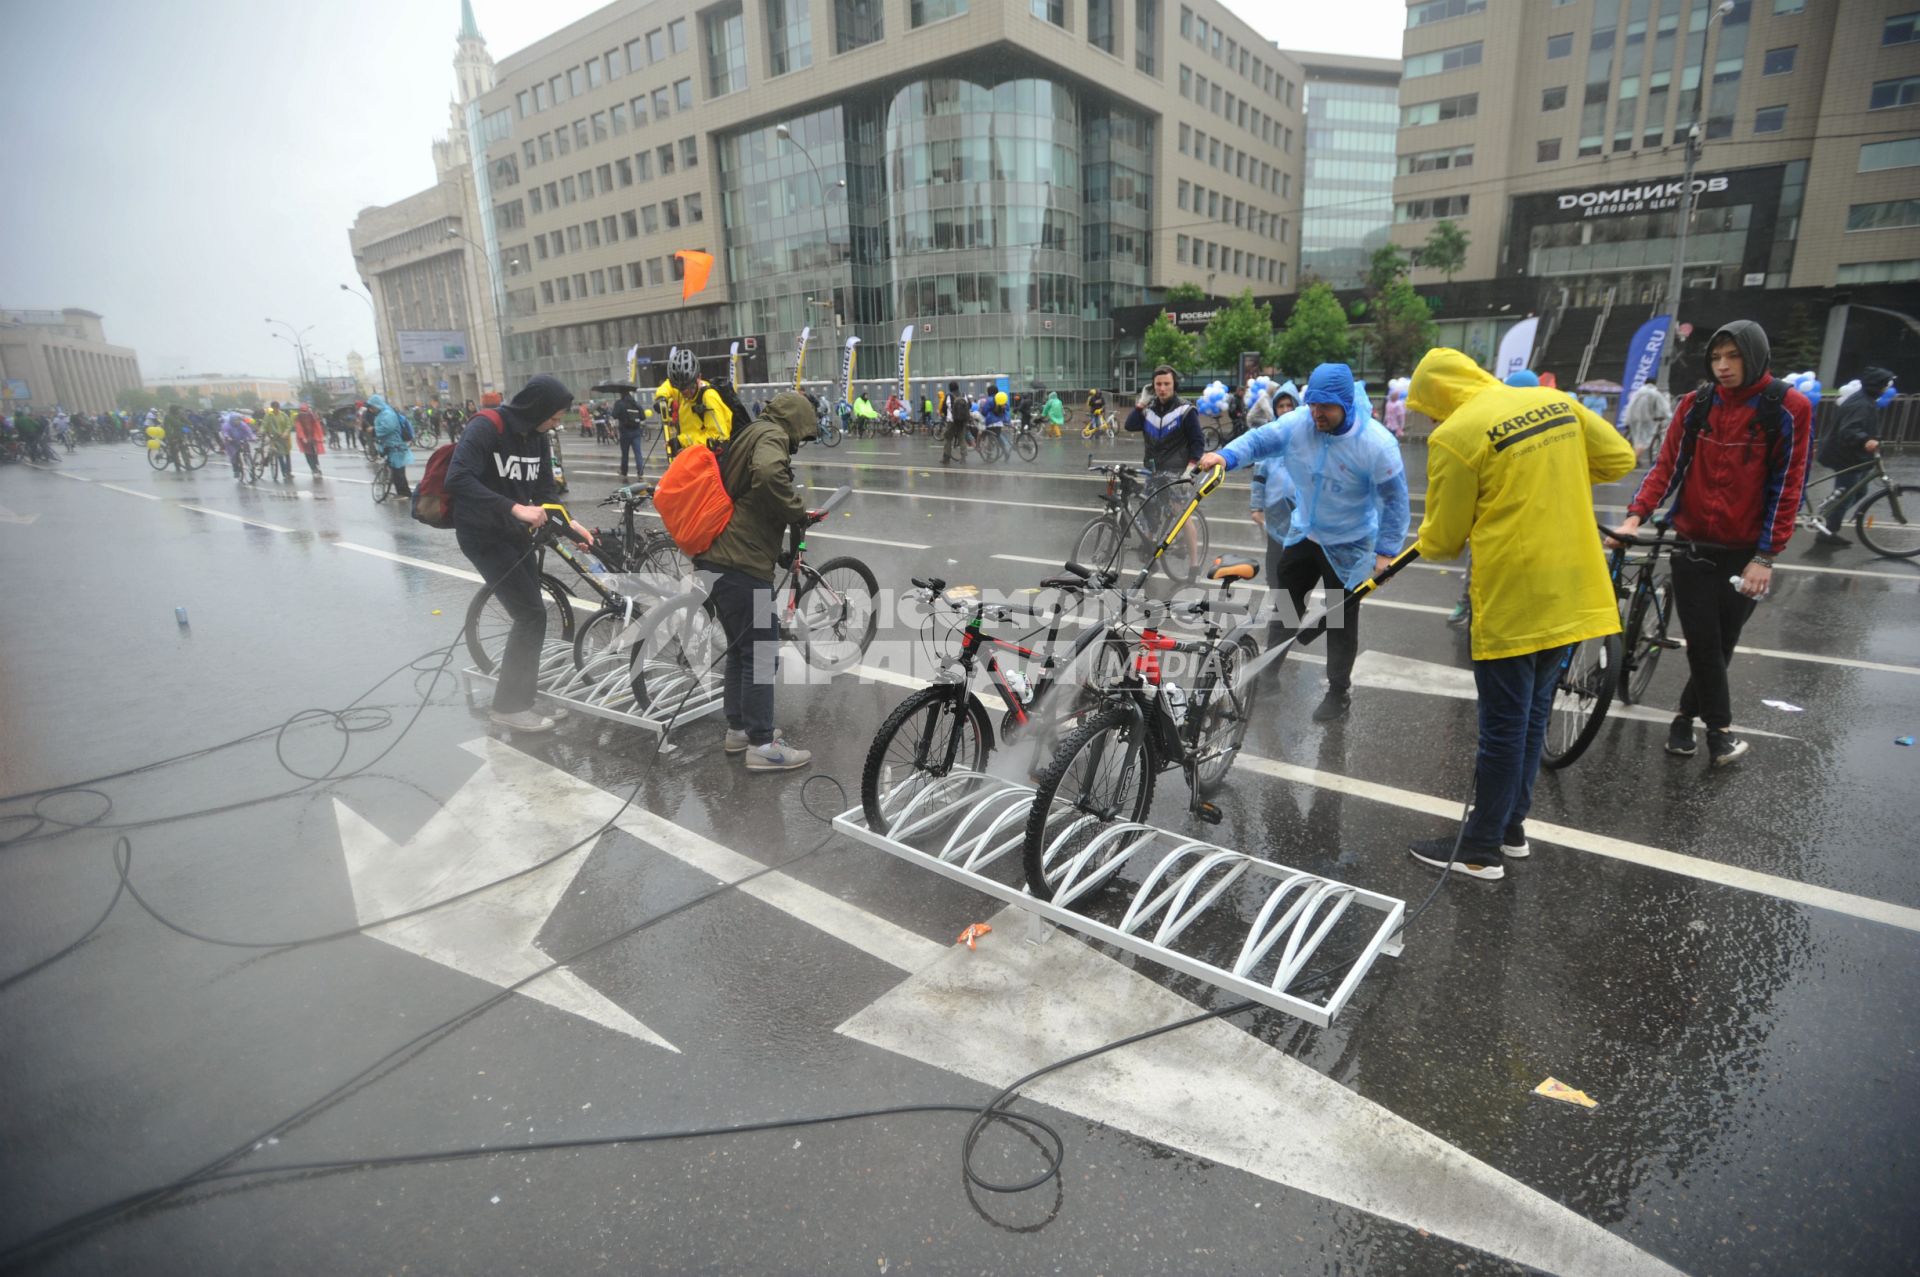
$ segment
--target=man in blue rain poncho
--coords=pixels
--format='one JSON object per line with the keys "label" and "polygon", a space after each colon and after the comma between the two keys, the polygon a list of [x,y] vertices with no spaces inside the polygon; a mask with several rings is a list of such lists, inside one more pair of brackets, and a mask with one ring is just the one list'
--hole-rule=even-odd
{"label": "man in blue rain poncho", "polygon": [[[1310,590],[1323,583],[1331,593],[1356,586],[1381,570],[1402,547],[1409,523],[1409,494],[1397,441],[1372,418],[1365,397],[1357,392],[1350,367],[1323,363],[1310,375],[1303,406],[1201,458],[1201,468],[1223,463],[1230,470],[1263,460],[1279,459],[1294,489],[1294,506],[1272,582],[1290,595],[1296,624]],[[1358,600],[1347,605],[1329,633],[1328,692],[1311,717],[1326,724],[1344,717],[1350,705],[1351,670],[1358,650]]]}

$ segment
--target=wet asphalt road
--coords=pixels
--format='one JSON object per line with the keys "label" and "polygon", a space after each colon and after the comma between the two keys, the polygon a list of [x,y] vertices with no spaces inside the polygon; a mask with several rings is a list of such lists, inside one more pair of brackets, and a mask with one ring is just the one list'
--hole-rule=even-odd
{"label": "wet asphalt road", "polygon": [[[833,832],[818,818],[855,804],[866,743],[903,688],[854,678],[780,690],[780,723],[841,786],[741,774],[712,718],[687,725],[662,759],[639,730],[575,719],[551,738],[508,741],[457,692],[404,663],[454,641],[474,587],[453,541],[369,500],[364,462],[328,454],[325,480],[242,488],[220,469],[156,476],[135,449],[90,449],[49,471],[0,469],[0,559],[8,586],[0,662],[0,791],[12,794],[119,771],[349,702],[395,668],[347,735],[323,718],[211,755],[44,800],[1,809],[0,980],[70,944],[115,898],[115,838],[124,833],[130,888],[88,944],[0,992],[0,1249],[100,1205],[183,1176],[300,1115],[242,1167],[703,1127],[923,1102],[984,1103],[994,1071],[976,1034],[915,1054],[839,1030],[913,984],[918,963],[999,904]],[[1494,884],[1452,880],[1328,1030],[1264,1011],[1236,1016],[1237,1031],[1339,1085],[1339,1101],[1478,1162],[1657,1262],[1688,1273],[1898,1273],[1920,1253],[1920,871],[1920,752],[1893,743],[1920,730],[1920,568],[1816,547],[1799,535],[1732,671],[1737,722],[1773,734],[1724,774],[1662,755],[1663,722],[1610,720],[1586,759],[1538,783],[1534,818],[1572,831]],[[1068,1143],[1062,1184],[1016,1197],[970,1194],[959,1170],[963,1115],[919,1115],[726,1137],[202,1185],[3,1265],[50,1272],[1081,1272],[1492,1273],[1527,1270],[1532,1226],[1471,1246],[1382,1201],[1460,1195],[1457,1163],[1423,1153],[1307,1186],[1234,1147],[1144,1138],[1123,1078],[1087,1111],[1034,1102]],[[1446,832],[1469,779],[1474,710],[1417,663],[1466,669],[1467,639],[1442,624],[1460,577],[1426,566],[1403,574],[1363,610],[1361,650],[1401,684],[1359,688],[1347,723],[1312,726],[1322,667],[1290,660],[1265,700],[1214,840],[1417,903],[1434,879],[1403,852],[1407,839]],[[815,487],[856,486],[814,552],[859,554],[889,588],[930,572],[1003,590],[1032,584],[1063,556],[1096,499],[1079,444],[1049,446],[1037,464],[943,472],[923,441],[883,439],[802,455]],[[605,793],[659,819],[592,838],[543,906],[532,945],[549,961],[600,945],[571,966],[586,992],[674,1048],[517,994],[423,1043],[415,1038],[500,994],[489,981],[353,930],[381,859],[440,842],[451,809],[471,836],[558,849],[600,825]],[[984,1011],[1045,1021],[1102,1012],[1084,987],[1037,979]],[[711,870],[724,851],[849,908],[850,928]],[[1237,478],[1209,504],[1215,547],[1261,547]],[[614,484],[611,450],[568,444],[576,509]],[[1031,1148],[991,1134],[980,1163],[990,1178],[1032,1174]],[[1117,965],[1207,1007],[1223,995],[1130,958]],[[1151,819],[1185,829],[1184,787],[1165,775]],[[1599,1101],[1590,1111],[1530,1094],[1550,1074]],[[521,772],[552,799],[508,809],[498,789]],[[345,748],[352,779],[305,785],[275,759],[316,775]],[[1660,668],[1648,704],[1670,706],[1683,678],[1677,655]],[[1173,1097],[1201,1109],[1244,1102],[1236,1090]],[[1010,923],[981,945],[1024,943]],[[1425,454],[1407,449],[1416,495]]]}

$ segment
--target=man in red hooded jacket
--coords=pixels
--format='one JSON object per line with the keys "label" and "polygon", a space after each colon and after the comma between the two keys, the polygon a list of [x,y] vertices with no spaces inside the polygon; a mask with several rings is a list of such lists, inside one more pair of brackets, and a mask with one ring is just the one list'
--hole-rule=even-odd
{"label": "man in red hooded jacket", "polygon": [[1667,753],[1687,758],[1697,753],[1692,720],[1704,720],[1712,765],[1734,763],[1750,746],[1733,734],[1727,667],[1747,618],[1770,587],[1773,559],[1791,539],[1807,471],[1811,440],[1811,405],[1803,395],[1770,376],[1770,344],[1761,326],[1743,319],[1716,330],[1707,347],[1713,380],[1680,400],[1655,464],[1629,505],[1622,532],[1632,532],[1670,495],[1669,521],[1678,536],[1729,547],[1723,550],[1676,549],[1672,557],[1673,600],[1685,640],[1690,675],[1666,742]]}

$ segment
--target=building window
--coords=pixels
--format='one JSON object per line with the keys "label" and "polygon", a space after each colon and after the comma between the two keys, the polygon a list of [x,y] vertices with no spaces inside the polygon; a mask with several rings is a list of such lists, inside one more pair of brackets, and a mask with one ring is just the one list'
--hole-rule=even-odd
{"label": "building window", "polygon": [[546,205],[549,210],[557,209],[560,203],[557,182],[548,182],[545,187]]}
{"label": "building window", "polygon": [[779,76],[811,65],[811,33],[809,0],[766,0],[765,15],[770,51],[770,75]]}
{"label": "building window", "polygon": [[599,225],[592,221],[588,221],[583,226],[585,247],[590,248],[598,248],[601,244],[601,235]]}
{"label": "building window", "polygon": [[656,205],[649,204],[640,210],[644,230],[646,234],[651,235],[656,234],[659,229],[658,210]]}
{"label": "building window", "polygon": [[1920,280],[1920,259],[1851,263],[1840,264],[1837,271],[1835,283],[1841,285],[1892,282],[1905,282]]}
{"label": "building window", "polygon": [[739,0],[732,4],[713,10],[703,16],[708,61],[709,97],[718,97],[744,89],[747,85],[745,28],[743,10]]}
{"label": "building window", "polygon": [[882,40],[884,36],[884,18],[881,0],[832,0],[836,53],[843,53]]}
{"label": "building window", "polygon": [[569,176],[561,179],[560,188],[563,201],[568,204],[575,202],[576,198],[576,185],[575,178]]}
{"label": "building window", "polygon": [[1555,162],[1560,160],[1562,140],[1558,138],[1542,139],[1537,142],[1536,162],[1542,163]]}
{"label": "building window", "polygon": [[542,196],[541,189],[537,186],[532,186],[528,192],[528,202],[533,212],[538,213],[543,211]]}
{"label": "building window", "polygon": [[691,110],[694,104],[694,98],[691,78],[684,78],[674,82],[673,86],[676,108],[682,111]]}
{"label": "building window", "polygon": [[1409,6],[1407,24],[1408,29],[1484,11],[1487,0],[1427,0]]}
{"label": "building window", "polygon": [[1468,118],[1477,117],[1477,94],[1466,94],[1431,102],[1416,104],[1402,108],[1401,123],[1403,127],[1408,127]]}
{"label": "building window", "polygon": [[634,210],[624,210],[621,215],[621,227],[625,238],[630,239],[638,237],[639,233],[638,213]]}
{"label": "building window", "polygon": [[565,127],[554,130],[554,147],[557,154],[561,156],[569,154],[572,148],[570,137],[570,130]]}
{"label": "building window", "polygon": [[1920,136],[1882,142],[1863,144],[1860,150],[1857,172],[1863,173],[1905,167],[1920,166]]}
{"label": "building window", "polygon": [[686,220],[690,223],[698,223],[702,221],[704,216],[702,195],[698,193],[690,193],[683,197]]}
{"label": "building window", "polygon": [[1409,222],[1466,216],[1469,205],[1469,197],[1463,194],[1404,202],[1396,206],[1395,217],[1396,222]]}
{"label": "building window", "polygon": [[1565,107],[1567,98],[1567,86],[1557,86],[1543,90],[1542,95],[1541,108],[1543,112],[1558,110]]}
{"label": "building window", "polygon": [[1574,36],[1570,33],[1550,35],[1546,40],[1546,57],[1550,60],[1566,58],[1571,56]]}
{"label": "building window", "polygon": [[693,137],[688,137],[681,140],[680,144],[682,165],[686,168],[693,168],[698,166],[698,150],[697,139]]}
{"label": "building window", "polygon": [[1191,186],[1187,180],[1179,180],[1177,190],[1177,207],[1182,210],[1188,210],[1190,203]]}
{"label": "building window", "polygon": [[1030,10],[1033,15],[1057,26],[1066,27],[1066,0],[1029,0]]}
{"label": "building window", "polygon": [[645,64],[645,52],[643,40],[637,38],[626,43],[625,48],[625,56],[627,65],[630,70],[637,71]]}
{"label": "building window", "polygon": [[643,266],[641,262],[636,261],[626,264],[630,287],[637,290],[644,286],[643,273]]}
{"label": "building window", "polygon": [[671,98],[669,90],[665,88],[660,88],[653,91],[652,100],[654,118],[656,122],[666,120],[670,113]]}
{"label": "building window", "polygon": [[627,129],[628,109],[626,102],[614,103],[609,110],[609,116],[612,133],[614,137],[623,136]]}
{"label": "building window", "polygon": [[533,139],[523,140],[522,152],[524,168],[531,168],[536,167],[537,155]]}
{"label": "building window", "polygon": [[1468,146],[1410,154],[1399,157],[1399,175],[1408,175],[1470,167],[1473,161],[1474,146]]}
{"label": "building window", "polygon": [[647,182],[652,180],[652,155],[648,152],[639,152],[633,157],[637,182]]}
{"label": "building window", "polygon": [[664,177],[671,174],[675,171],[675,157],[673,145],[669,143],[659,145],[656,151],[660,174]]}
{"label": "building window", "polygon": [[589,136],[588,123],[584,118],[573,122],[573,139],[575,147],[579,149],[585,149],[589,144]]}
{"label": "building window", "polygon": [[910,0],[910,25],[916,28],[968,12],[968,0]]}
{"label": "building window", "polygon": [[609,135],[607,112],[596,112],[590,117],[593,138],[595,142],[606,141]]}
{"label": "building window", "polygon": [[1176,236],[1176,261],[1183,264],[1187,262],[1189,257],[1190,241],[1188,236],[1182,234]]}
{"label": "building window", "polygon": [[1148,74],[1157,76],[1157,66],[1159,50],[1159,37],[1158,0],[1134,0],[1135,10],[1135,35],[1136,69]]}
{"label": "building window", "polygon": [[524,120],[533,112],[531,96],[527,91],[522,91],[516,94],[516,104],[519,118]]}
{"label": "building window", "polygon": [[1087,0],[1086,14],[1088,42],[1110,54],[1117,53],[1114,6],[1118,0]]}
{"label": "building window", "polygon": [[648,101],[645,96],[633,98],[629,104],[633,125],[636,130],[645,126],[648,121]]}
{"label": "building window", "polygon": [[672,52],[677,54],[686,51],[688,47],[689,34],[688,23],[686,19],[682,18],[669,22],[667,29]]}
{"label": "building window", "polygon": [[1920,36],[1920,11],[1889,16],[1883,25],[1882,47],[1915,42]]}
{"label": "building window", "polygon": [[542,301],[549,306],[555,303],[555,291],[551,281],[541,281],[540,288]]}
{"label": "building window", "polygon": [[609,290],[615,293],[624,292],[624,269],[617,265],[607,270],[607,279]]}
{"label": "building window", "polygon": [[609,214],[602,218],[601,224],[604,239],[609,243],[617,243],[620,237],[617,226],[617,219],[615,215]]}
{"label": "building window", "polygon": [[648,260],[647,265],[648,282],[650,286],[658,286],[664,282],[664,272],[661,258],[655,257]]}
{"label": "building window", "polygon": [[1178,149],[1181,154],[1189,154],[1190,150],[1192,130],[1189,125],[1183,123],[1179,125],[1178,138]]}
{"label": "building window", "polygon": [[1853,232],[1920,226],[1920,199],[1901,199],[1890,201],[1850,205],[1845,230]]}
{"label": "building window", "polygon": [[1805,0],[1773,0],[1773,11],[1776,16],[1800,14],[1805,10]]}
{"label": "building window", "polygon": [[1871,89],[1869,110],[1875,110],[1910,105],[1920,101],[1920,75],[1874,82]]}
{"label": "building window", "polygon": [[601,60],[597,57],[588,60],[585,64],[587,88],[598,88],[604,81],[604,72]]}
{"label": "building window", "polygon": [[667,259],[670,277],[677,282],[682,280],[684,276],[684,259],[676,255]]}
{"label": "building window", "polygon": [[1789,46],[1780,48],[1766,50],[1763,61],[1763,75],[1770,76],[1788,74],[1794,72],[1797,54],[1797,46]]}
{"label": "building window", "polygon": [[584,243],[581,228],[578,224],[566,228],[566,235],[567,251],[576,254],[582,251]]}
{"label": "building window", "polygon": [[535,235],[533,241],[536,260],[546,260],[548,256],[547,242],[544,235]]}
{"label": "building window", "polygon": [[626,60],[624,50],[617,47],[608,51],[603,55],[607,70],[607,78],[611,80],[621,78],[626,72]]}
{"label": "building window", "polygon": [[1781,105],[1759,108],[1756,112],[1753,128],[1755,134],[1777,133],[1784,131],[1788,107]]}
{"label": "building window", "polygon": [[647,33],[646,39],[650,62],[660,62],[668,56],[668,50],[664,30],[659,28]]}
{"label": "building window", "polygon": [[592,171],[584,171],[579,174],[579,186],[581,199],[589,199],[594,195],[595,189]]}

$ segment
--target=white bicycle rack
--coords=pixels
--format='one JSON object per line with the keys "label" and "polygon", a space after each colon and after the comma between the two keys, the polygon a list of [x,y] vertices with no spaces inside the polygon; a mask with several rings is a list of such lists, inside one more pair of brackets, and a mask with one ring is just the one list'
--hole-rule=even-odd
{"label": "white bicycle rack", "polygon": [[[888,832],[873,831],[859,806],[834,818],[834,828],[872,846],[1014,905],[1035,916],[1034,940],[1045,939],[1043,919],[1321,1027],[1331,1024],[1379,957],[1400,955],[1404,901],[1137,822],[1103,824],[1090,814],[1068,819],[1049,835],[1048,864],[1065,855],[1053,901],[1039,901],[1020,882],[1019,855],[1035,794],[1033,787],[975,772],[957,772],[938,779],[918,772],[888,792]],[[1351,956],[1351,967],[1321,999],[1290,991],[1323,949]],[[1140,881],[1112,882],[1130,861],[1150,867]],[[984,871],[1012,857],[1012,883]],[[1076,835],[1097,828],[1090,839],[1069,854],[1061,851]],[[1097,906],[1107,922],[1072,907]],[[1348,915],[1355,903],[1373,912]],[[1111,881],[1115,890],[1094,898]]]}
{"label": "white bicycle rack", "polygon": [[[721,666],[710,668],[693,688],[698,672],[665,662],[649,662],[649,704],[640,706],[633,692],[630,648],[612,647],[575,669],[571,642],[548,642],[542,650],[536,682],[538,700],[590,716],[637,727],[664,736],[669,727],[685,724],[721,708],[724,674]],[[461,673],[470,702],[478,685],[494,686],[498,678],[470,667]],[[661,752],[672,752],[673,744],[664,744]]]}

